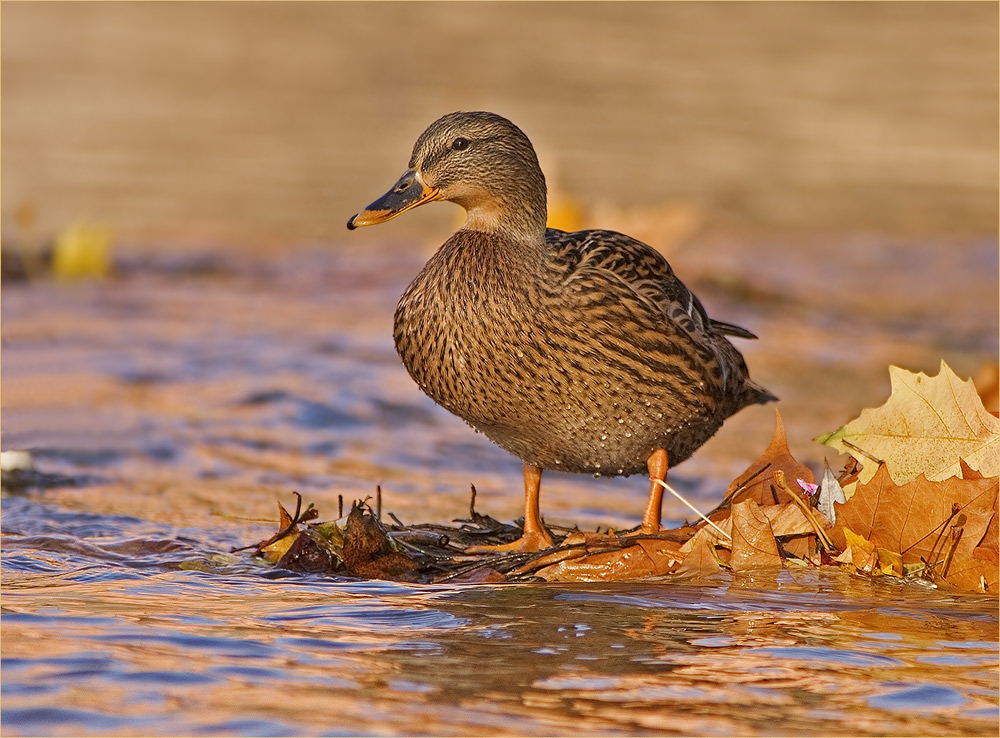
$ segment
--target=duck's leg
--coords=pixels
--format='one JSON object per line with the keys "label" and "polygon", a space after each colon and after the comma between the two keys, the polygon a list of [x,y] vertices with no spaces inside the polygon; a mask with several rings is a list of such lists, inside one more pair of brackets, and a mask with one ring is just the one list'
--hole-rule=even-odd
{"label": "duck's leg", "polygon": [[474,546],[466,550],[471,553],[515,551],[520,552],[532,552],[550,548],[554,545],[551,537],[544,525],[541,518],[539,504],[540,483],[542,471],[540,467],[525,462],[523,468],[525,492],[525,509],[523,533],[522,537],[515,541],[507,544]]}
{"label": "duck's leg", "polygon": [[651,484],[649,499],[639,532],[646,534],[654,534],[660,532],[661,510],[663,487],[656,482],[664,482],[668,468],[668,456],[665,449],[658,449],[648,458],[647,463]]}

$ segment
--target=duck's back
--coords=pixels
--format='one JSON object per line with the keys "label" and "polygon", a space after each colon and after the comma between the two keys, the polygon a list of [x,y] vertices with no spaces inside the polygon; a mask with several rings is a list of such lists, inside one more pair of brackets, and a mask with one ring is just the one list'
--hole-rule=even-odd
{"label": "duck's back", "polygon": [[647,457],[658,448],[666,448],[672,466],[684,460],[722,425],[723,420],[746,405],[774,398],[748,380],[745,362],[723,334],[753,337],[743,329],[710,320],[696,297],[676,277],[661,254],[635,239],[609,231],[563,232],[549,229],[544,244],[526,245],[471,231],[459,231],[433,257],[403,295],[395,314],[396,347],[410,374],[432,399],[462,418],[513,454],[539,467],[576,472],[626,474],[644,471]]}

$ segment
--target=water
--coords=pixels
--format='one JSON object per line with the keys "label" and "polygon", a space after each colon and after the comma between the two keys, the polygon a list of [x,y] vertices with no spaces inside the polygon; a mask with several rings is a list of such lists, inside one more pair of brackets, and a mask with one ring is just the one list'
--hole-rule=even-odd
{"label": "water", "polygon": [[[337,582],[306,577],[274,578],[243,565],[208,573],[180,570],[142,560],[96,565],[92,556],[59,552],[35,539],[5,546],[3,723],[6,734],[110,734],[371,735],[788,734],[995,734],[997,726],[997,627],[995,598],[954,597],[905,585],[866,582],[844,574],[784,573],[774,581],[735,580],[700,586],[633,584],[594,586],[415,587],[377,582]],[[4,512],[19,519],[29,505],[23,499]],[[130,522],[119,521],[119,533],[129,534]]]}
{"label": "water", "polygon": [[[292,576],[227,552],[273,533],[278,500],[290,506],[294,489],[334,518],[337,495],[364,497],[383,485],[385,507],[407,522],[443,522],[466,514],[470,481],[478,486],[477,508],[505,520],[520,515],[520,464],[419,394],[397,360],[391,342],[391,307],[423,257],[409,249],[357,253],[326,247],[267,257],[196,259],[123,255],[120,275],[106,282],[5,284],[3,291],[3,447],[31,449],[42,478],[3,497],[2,724],[6,735],[211,734],[539,735],[620,734],[997,734],[997,600],[830,572],[786,571],[773,579],[724,577],[700,586],[642,582],[608,585],[413,586]],[[760,330],[763,340],[745,344],[748,364],[779,393],[796,455],[817,464],[824,451],[807,440],[885,392],[885,362],[901,356],[932,370],[941,356],[972,369],[996,346],[995,313],[982,296],[994,288],[972,282],[946,309],[962,315],[966,330],[945,331],[923,319],[923,302],[907,298],[910,282],[947,255],[997,271],[995,243],[911,244],[911,268],[873,298],[831,291],[815,309],[817,279],[806,260],[787,259],[794,283],[757,247],[760,271],[795,287],[781,302],[758,296],[728,299],[692,253],[680,258],[711,311]],[[633,525],[643,512],[644,481],[546,474],[542,508],[551,523]],[[671,479],[707,508],[767,443],[773,420],[770,408],[754,408],[733,421]],[[859,239],[855,249],[843,244],[839,268],[856,275],[851,260],[873,262],[873,242]],[[858,326],[859,302],[878,299],[894,306],[890,314]],[[806,311],[824,314],[826,332],[810,343],[798,323]],[[835,358],[861,337],[869,348],[850,361]],[[874,252],[895,263],[897,247],[876,241]],[[922,296],[953,290],[944,273]],[[676,524],[686,512],[668,501],[664,517]],[[795,352],[781,350],[790,335],[799,337]],[[825,393],[831,376],[847,390]],[[715,254],[747,246],[717,243]]]}

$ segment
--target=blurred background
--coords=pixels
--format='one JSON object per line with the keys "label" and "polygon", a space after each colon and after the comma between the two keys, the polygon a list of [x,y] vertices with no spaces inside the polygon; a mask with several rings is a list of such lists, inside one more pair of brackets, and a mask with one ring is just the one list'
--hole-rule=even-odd
{"label": "blurred background", "polygon": [[[3,229],[16,229],[19,209],[32,208],[37,228],[47,233],[81,217],[112,222],[121,241],[288,245],[313,240],[348,242],[342,226],[347,217],[383,191],[405,167],[416,136],[439,115],[459,109],[488,109],[512,118],[531,137],[555,190],[588,209],[606,206],[685,207],[711,227],[993,235],[997,225],[997,8],[988,3],[276,3],[55,3],[4,5],[2,19]],[[390,232],[401,239],[418,230],[439,235],[456,215],[440,206],[417,213]],[[375,231],[351,235],[351,242],[378,242],[388,235]]]}

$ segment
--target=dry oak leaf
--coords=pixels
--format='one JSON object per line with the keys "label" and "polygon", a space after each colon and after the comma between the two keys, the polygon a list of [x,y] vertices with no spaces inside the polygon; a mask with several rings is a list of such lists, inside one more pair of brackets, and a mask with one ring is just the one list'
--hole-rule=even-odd
{"label": "dry oak leaf", "polygon": [[750,465],[745,472],[732,482],[727,491],[725,499],[733,505],[746,500],[753,500],[761,506],[767,506],[792,502],[788,493],[774,482],[774,470],[783,470],[788,484],[795,488],[794,480],[799,479],[809,483],[814,483],[814,475],[810,469],[796,461],[788,449],[785,429],[779,412],[775,410],[775,429],[771,442],[759,458]]}
{"label": "dry oak leaf", "polygon": [[996,477],[968,479],[954,477],[933,483],[920,476],[905,485],[895,485],[885,465],[881,465],[870,483],[859,484],[854,496],[844,504],[835,504],[836,523],[830,533],[831,539],[843,551],[852,544],[845,533],[852,532],[876,546],[901,555],[903,564],[924,562],[934,566],[934,573],[956,587],[969,591],[980,591],[983,577],[989,591],[996,591],[997,570],[973,555],[976,550],[996,549],[996,525],[992,527],[993,539],[988,535],[994,515],[1000,481]]}
{"label": "dry oak leaf", "polygon": [[895,366],[889,366],[892,393],[884,406],[862,410],[859,417],[835,431],[814,439],[856,458],[862,466],[858,482],[867,483],[875,476],[878,466],[877,460],[885,462],[892,480],[903,485],[922,475],[933,482],[960,474],[960,457],[986,477],[1000,476],[1000,420],[985,409],[971,380],[961,381],[942,360],[940,373],[932,377],[922,373],[915,374]]}
{"label": "dry oak leaf", "polygon": [[782,563],[777,544],[767,517],[754,500],[746,500],[733,506],[731,515],[732,555],[730,562],[733,571],[738,572],[782,568]]}

